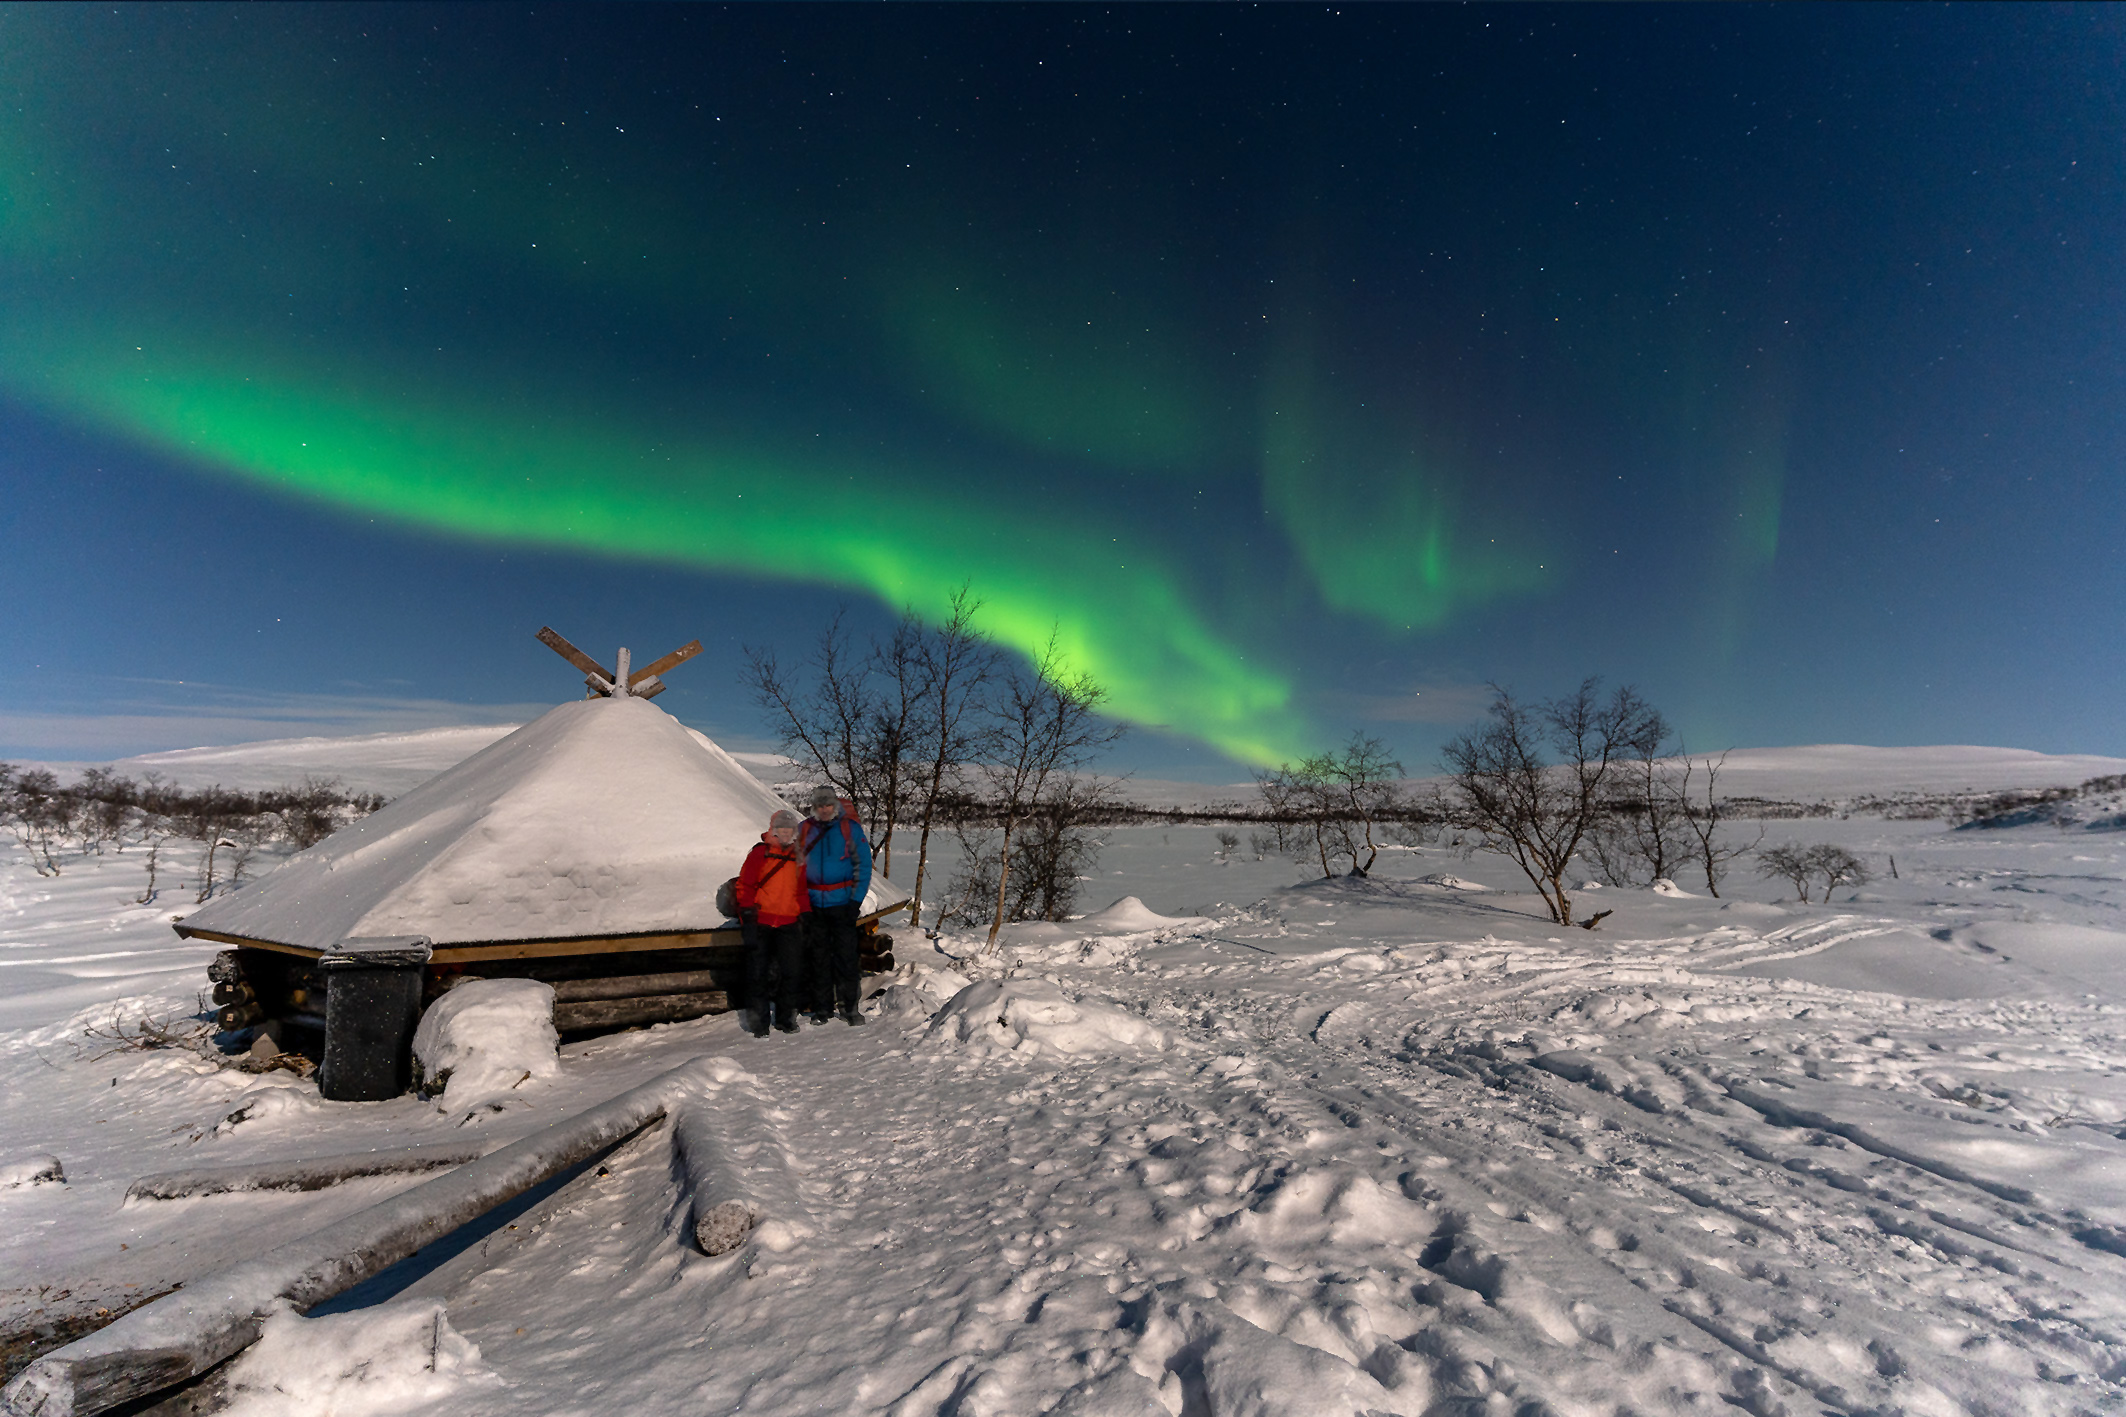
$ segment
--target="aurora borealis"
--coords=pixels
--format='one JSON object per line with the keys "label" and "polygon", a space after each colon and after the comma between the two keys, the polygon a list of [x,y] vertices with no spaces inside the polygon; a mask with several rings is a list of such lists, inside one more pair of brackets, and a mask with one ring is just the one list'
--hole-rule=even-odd
{"label": "aurora borealis", "polygon": [[[0,10],[0,388],[11,498],[14,706],[46,665],[292,687],[324,654],[364,685],[392,679],[394,646],[555,622],[583,641],[699,634],[730,661],[738,640],[809,631],[838,601],[931,613],[966,582],[998,637],[1026,650],[1055,630],[1124,717],[1214,750],[1207,770],[1278,761],[1368,722],[1400,725],[1414,760],[1463,685],[1501,678],[1541,691],[1593,671],[1638,681],[1701,741],[1979,741],[2120,751],[2120,580],[2122,27],[2114,11],[951,7],[8,7]],[[314,626],[301,647],[193,633],[174,644],[111,628],[169,573],[127,556],[80,601],[54,584],[65,527],[125,504],[181,504],[202,560],[264,575],[259,609]],[[502,684],[489,648],[411,683],[426,696],[485,703],[547,695],[548,666],[516,644]],[[344,537],[390,547],[431,594],[379,599],[332,549]],[[672,704],[714,731],[746,728],[746,711],[675,680]],[[500,553],[537,560],[536,592],[468,570]],[[93,489],[39,473],[47,454],[99,468]]]}

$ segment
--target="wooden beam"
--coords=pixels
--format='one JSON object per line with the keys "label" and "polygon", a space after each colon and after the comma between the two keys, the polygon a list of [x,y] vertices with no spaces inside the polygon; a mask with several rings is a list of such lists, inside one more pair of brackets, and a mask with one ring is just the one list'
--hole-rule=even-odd
{"label": "wooden beam", "polygon": [[[432,949],[431,964],[468,963],[491,960],[692,949],[739,946],[742,941],[742,932],[735,927],[651,932],[626,935],[438,943]],[[181,936],[236,946],[261,948],[313,960],[324,953],[323,949],[188,927],[180,923],[172,927]],[[877,923],[885,917],[906,910],[911,902],[905,900],[859,918],[859,925]]]}
{"label": "wooden beam", "polygon": [[628,678],[630,688],[654,676],[660,675],[703,651],[702,643],[697,639],[631,672]]}
{"label": "wooden beam", "polygon": [[587,676],[595,675],[609,685],[613,682],[614,676],[613,672],[604,668],[550,627],[542,627],[535,637]]}
{"label": "wooden beam", "polygon": [[726,930],[664,933],[645,935],[497,942],[437,947],[432,956],[433,964],[468,963],[485,960],[544,958],[585,954],[603,954],[694,949],[709,947],[738,947],[742,942],[741,930],[734,928]]}
{"label": "wooden beam", "polygon": [[454,1167],[478,1160],[483,1152],[478,1144],[444,1143],[376,1151],[229,1166],[200,1167],[140,1177],[126,1190],[125,1205],[148,1200],[168,1200],[223,1193],[265,1191],[315,1191],[352,1179]]}

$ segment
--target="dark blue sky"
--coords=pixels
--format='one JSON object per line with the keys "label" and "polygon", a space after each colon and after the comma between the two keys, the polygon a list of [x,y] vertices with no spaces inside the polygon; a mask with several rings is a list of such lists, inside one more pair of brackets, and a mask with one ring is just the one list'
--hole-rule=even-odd
{"label": "dark blue sky", "polygon": [[1638,684],[1695,745],[1970,742],[2126,755],[2125,483],[2126,11],[2092,7],[817,7],[52,7],[0,10],[0,597],[0,755],[88,758],[203,741],[515,717],[574,688],[531,632],[546,622],[600,653],[706,641],[661,703],[738,747],[761,727],[737,683],[741,641],[799,647],[841,603],[865,626],[972,582],[1004,640],[1024,648],[1053,627],[1138,724],[1126,760],[1150,774],[1214,778],[1369,727],[1421,771],[1497,679],[1539,696],[1595,673]]}

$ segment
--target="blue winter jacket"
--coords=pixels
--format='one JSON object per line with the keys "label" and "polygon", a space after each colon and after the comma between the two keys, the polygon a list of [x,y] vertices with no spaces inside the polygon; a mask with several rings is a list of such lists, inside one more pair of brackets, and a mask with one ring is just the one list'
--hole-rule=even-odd
{"label": "blue winter jacket", "polygon": [[805,859],[806,881],[814,908],[862,902],[870,884],[872,864],[871,848],[860,823],[843,816],[823,824],[808,816],[801,825],[799,843]]}

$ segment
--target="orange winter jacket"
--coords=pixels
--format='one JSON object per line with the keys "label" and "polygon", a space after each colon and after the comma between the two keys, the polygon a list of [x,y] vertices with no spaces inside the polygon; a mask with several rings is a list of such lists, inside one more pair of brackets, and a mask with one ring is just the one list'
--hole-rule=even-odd
{"label": "orange winter jacket", "polygon": [[811,908],[803,867],[797,848],[778,843],[767,832],[751,849],[739,873],[736,897],[740,909],[756,911],[759,924],[774,927],[792,924]]}

